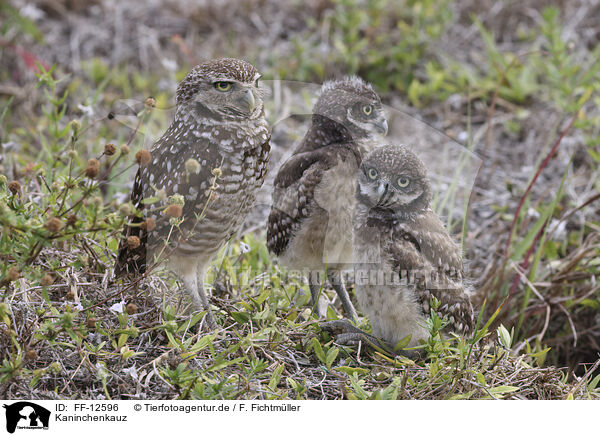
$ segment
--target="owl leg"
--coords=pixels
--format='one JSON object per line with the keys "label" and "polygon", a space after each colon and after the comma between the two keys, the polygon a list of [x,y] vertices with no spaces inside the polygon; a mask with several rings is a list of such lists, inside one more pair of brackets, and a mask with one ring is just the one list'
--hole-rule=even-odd
{"label": "owl leg", "polygon": [[326,312],[328,303],[322,294],[322,284],[314,277],[309,277],[309,286],[311,294],[311,305],[313,313],[317,313],[318,318],[323,318],[326,316]]}
{"label": "owl leg", "polygon": [[320,323],[321,329],[335,336],[335,342],[341,345],[357,345],[361,342],[376,350],[382,350],[391,355],[401,355],[413,359],[418,359],[422,357],[418,350],[394,350],[394,345],[386,341],[364,331],[354,326],[345,319],[330,321]]}
{"label": "owl leg", "polygon": [[198,309],[204,309],[206,312],[206,323],[209,329],[214,330],[218,327],[214,319],[210,305],[204,289],[204,277],[205,269],[203,265],[199,265],[197,269],[196,278],[196,286],[191,291],[194,304]]}
{"label": "owl leg", "polygon": [[337,270],[328,270],[327,275],[328,279],[337,293],[343,306],[344,312],[349,319],[356,323],[358,319],[357,313],[351,301],[348,293],[344,284],[341,271]]}

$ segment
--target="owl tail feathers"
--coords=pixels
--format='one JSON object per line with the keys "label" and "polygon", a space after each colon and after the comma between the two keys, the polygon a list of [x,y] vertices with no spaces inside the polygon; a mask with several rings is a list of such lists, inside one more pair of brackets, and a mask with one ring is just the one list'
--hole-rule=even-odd
{"label": "owl tail feathers", "polygon": [[145,249],[143,253],[134,253],[126,246],[122,243],[119,248],[118,257],[115,263],[114,270],[114,278],[116,279],[127,276],[134,276],[144,274],[146,270]]}
{"label": "owl tail feathers", "polygon": [[[147,240],[147,233],[138,226],[132,226],[128,225],[123,229],[122,238],[119,244],[118,253],[114,268],[114,279],[126,276],[137,276],[145,273],[147,264],[146,258],[147,254],[146,248]],[[136,223],[141,220],[134,219],[131,223]]]}

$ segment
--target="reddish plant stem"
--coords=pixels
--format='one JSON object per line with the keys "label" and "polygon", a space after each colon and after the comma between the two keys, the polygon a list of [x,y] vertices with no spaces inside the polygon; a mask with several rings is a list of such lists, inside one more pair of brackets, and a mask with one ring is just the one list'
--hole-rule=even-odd
{"label": "reddish plant stem", "polygon": [[[525,272],[529,264],[529,259],[534,250],[534,249],[541,237],[545,228],[548,223],[547,220],[541,228],[540,228],[526,254],[525,257],[520,266],[521,270]],[[520,275],[516,274],[514,279],[510,290],[509,295],[510,296],[514,295],[517,289],[517,287],[520,281]]]}
{"label": "reddish plant stem", "polygon": [[526,198],[543,170],[557,151],[560,144],[573,125],[578,116],[579,111],[576,111],[569,124],[559,137],[548,154],[541,163],[533,178],[526,189],[520,200],[514,215],[509,234],[505,245],[504,256],[505,260],[508,259],[508,255],[512,239],[516,226],[517,221]]}

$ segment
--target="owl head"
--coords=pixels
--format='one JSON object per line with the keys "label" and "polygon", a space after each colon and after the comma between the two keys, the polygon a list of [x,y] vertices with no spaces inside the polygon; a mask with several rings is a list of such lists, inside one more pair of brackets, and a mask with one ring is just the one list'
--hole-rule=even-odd
{"label": "owl head", "polygon": [[194,114],[196,119],[211,119],[223,121],[236,121],[244,119],[255,119],[263,116],[263,93],[259,87],[260,74],[254,66],[245,61],[232,58],[222,58],[208,61],[193,68],[190,72],[180,83],[177,90],[177,114]]}
{"label": "owl head", "polygon": [[355,75],[338,80],[325,82],[322,87],[320,96],[313,109],[313,117],[322,117],[344,127],[354,139],[372,138],[386,135],[388,127],[384,111],[379,97],[368,83]]}
{"label": "owl head", "polygon": [[364,157],[359,172],[357,195],[358,201],[371,209],[376,209],[390,212],[399,217],[410,215],[429,208],[431,200],[431,187],[424,164],[416,155],[403,145],[385,145],[377,148]]}

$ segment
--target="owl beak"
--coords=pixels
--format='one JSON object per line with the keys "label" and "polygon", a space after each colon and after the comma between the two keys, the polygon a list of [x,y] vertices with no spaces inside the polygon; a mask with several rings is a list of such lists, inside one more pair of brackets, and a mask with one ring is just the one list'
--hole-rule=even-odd
{"label": "owl beak", "polygon": [[246,93],[240,98],[240,104],[247,109],[249,114],[253,113],[256,107],[256,103],[254,95],[251,89],[248,89]]}
{"label": "owl beak", "polygon": [[383,202],[388,191],[389,186],[386,182],[385,184],[379,184],[377,191],[379,198],[378,204],[380,204]]}
{"label": "owl beak", "polygon": [[382,135],[386,135],[388,131],[388,124],[386,119],[384,118],[383,118],[374,123],[374,124],[376,128]]}

